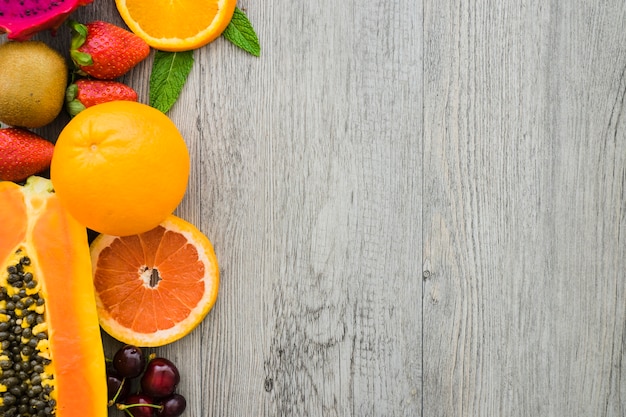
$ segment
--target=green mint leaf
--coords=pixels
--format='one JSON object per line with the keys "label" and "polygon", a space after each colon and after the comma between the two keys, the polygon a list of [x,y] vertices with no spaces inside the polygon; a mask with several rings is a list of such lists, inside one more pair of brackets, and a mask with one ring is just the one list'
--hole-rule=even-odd
{"label": "green mint leaf", "polygon": [[260,46],[258,38],[250,22],[245,13],[236,7],[232,18],[229,24],[222,34],[226,39],[247,52],[255,56],[260,56]]}
{"label": "green mint leaf", "polygon": [[194,62],[193,54],[193,50],[180,52],[167,52],[156,50],[150,77],[149,88],[149,105],[166,114],[177,100],[185,84]]}

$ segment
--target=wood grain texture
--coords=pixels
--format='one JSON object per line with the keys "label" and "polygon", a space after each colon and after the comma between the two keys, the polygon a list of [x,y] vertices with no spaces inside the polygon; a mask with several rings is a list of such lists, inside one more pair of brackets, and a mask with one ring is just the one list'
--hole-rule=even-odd
{"label": "wood grain texture", "polygon": [[626,412],[626,379],[622,371],[626,315],[624,299],[625,241],[625,178],[626,133],[623,117],[626,57],[623,2],[523,2],[456,2],[440,7],[432,2],[425,10],[424,90],[425,194],[434,198],[424,205],[425,263],[431,274],[424,288],[424,416],[472,415],[543,416],[570,415],[621,416]]}
{"label": "wood grain texture", "polygon": [[[168,346],[151,350],[171,358],[181,367],[181,391],[188,399],[187,416],[375,416],[622,416],[626,414],[626,376],[623,369],[626,334],[626,190],[626,129],[623,115],[626,92],[626,6],[620,0],[564,2],[438,1],[294,2],[239,2],[253,23],[263,48],[260,59],[248,55],[221,38],[194,53],[196,61],[182,95],[169,113],[187,140],[193,162],[188,192],[176,213],[198,225],[214,243],[222,279],[217,306],[192,334]],[[96,18],[122,24],[112,1],[97,0],[72,16],[85,21]],[[151,56],[122,79],[138,90],[141,101],[147,102]],[[62,27],[56,37],[38,36],[65,51],[69,33]],[[40,131],[53,141],[67,119],[63,117]],[[104,335],[106,351],[111,354],[121,344]]]}

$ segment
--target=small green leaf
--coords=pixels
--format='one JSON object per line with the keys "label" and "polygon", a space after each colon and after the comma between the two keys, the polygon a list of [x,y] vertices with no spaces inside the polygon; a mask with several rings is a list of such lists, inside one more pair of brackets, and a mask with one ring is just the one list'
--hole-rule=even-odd
{"label": "small green leaf", "polygon": [[166,114],[177,100],[185,84],[194,62],[193,54],[193,50],[180,52],[168,52],[156,50],[150,77],[149,104]]}
{"label": "small green leaf", "polygon": [[250,22],[245,13],[236,7],[231,21],[223,33],[224,37],[238,47],[255,56],[260,56],[260,46],[258,38]]}

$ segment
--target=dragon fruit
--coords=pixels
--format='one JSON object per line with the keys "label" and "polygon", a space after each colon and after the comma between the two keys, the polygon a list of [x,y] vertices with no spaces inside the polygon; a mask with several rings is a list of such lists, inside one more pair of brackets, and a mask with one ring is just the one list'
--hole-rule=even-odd
{"label": "dragon fruit", "polygon": [[54,33],[72,12],[79,7],[93,2],[93,0],[5,0],[0,2],[0,33],[7,33],[8,39],[19,41],[24,41],[30,39],[35,33],[49,29]]}

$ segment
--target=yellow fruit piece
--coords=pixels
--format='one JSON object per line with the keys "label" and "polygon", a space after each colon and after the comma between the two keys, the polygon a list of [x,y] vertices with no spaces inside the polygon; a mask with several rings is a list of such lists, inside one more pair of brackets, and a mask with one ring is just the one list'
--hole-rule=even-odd
{"label": "yellow fruit piece", "polygon": [[171,215],[155,229],[139,235],[120,237],[100,235],[91,243],[91,256],[97,307],[101,327],[114,338],[128,344],[150,347],[159,346],[176,341],[191,332],[203,319],[215,304],[218,295],[219,277],[218,262],[212,245],[208,238],[193,225],[178,217]]}
{"label": "yellow fruit piece", "polygon": [[114,101],[93,106],[81,112],[68,123],[59,136],[55,146],[50,171],[51,181],[60,200],[67,209],[81,224],[97,232],[120,236],[138,234],[154,228],[176,209],[186,191],[190,166],[189,153],[184,139],[173,122],[164,114],[150,106],[138,102]]}
{"label": "yellow fruit piece", "polygon": [[117,9],[130,30],[142,38],[153,48],[166,51],[184,51],[198,48],[207,44],[220,36],[232,19],[237,0],[116,0]]}

